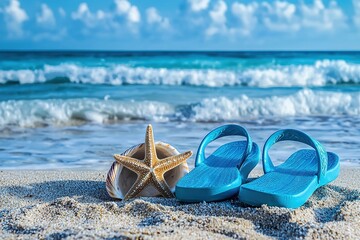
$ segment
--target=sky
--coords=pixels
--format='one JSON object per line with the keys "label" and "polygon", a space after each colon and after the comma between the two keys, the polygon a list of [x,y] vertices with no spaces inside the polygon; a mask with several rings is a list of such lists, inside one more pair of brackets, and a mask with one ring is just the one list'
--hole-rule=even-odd
{"label": "sky", "polygon": [[0,0],[0,49],[5,50],[186,50],[349,50],[360,50],[360,0],[233,0],[169,0],[165,1],[155,0],[88,0],[49,0],[45,1],[35,0]]}

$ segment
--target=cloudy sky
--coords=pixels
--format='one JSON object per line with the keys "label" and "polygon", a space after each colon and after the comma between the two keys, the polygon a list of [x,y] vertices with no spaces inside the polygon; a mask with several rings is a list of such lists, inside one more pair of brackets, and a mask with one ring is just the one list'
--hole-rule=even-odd
{"label": "cloudy sky", "polygon": [[360,0],[245,0],[168,0],[164,1],[156,0],[104,0],[100,1],[92,0],[65,0],[61,1],[53,0],[42,1],[38,0],[0,0],[0,49],[76,49],[117,50],[360,50]]}

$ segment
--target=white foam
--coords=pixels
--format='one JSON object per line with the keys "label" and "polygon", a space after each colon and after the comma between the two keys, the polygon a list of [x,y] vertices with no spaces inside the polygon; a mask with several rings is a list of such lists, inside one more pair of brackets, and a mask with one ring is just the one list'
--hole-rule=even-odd
{"label": "white foam", "polygon": [[166,103],[152,102],[123,102],[108,100],[86,99],[70,99],[66,100],[34,100],[6,101],[0,102],[0,126],[13,125],[23,127],[31,127],[41,125],[67,125],[72,124],[76,121],[82,121],[100,123],[104,123],[112,121],[142,119],[160,121],[168,121],[168,116],[173,115],[174,111],[172,107]]}
{"label": "white foam", "polygon": [[71,125],[78,121],[85,122],[105,123],[109,122],[122,120],[183,121],[204,121],[215,122],[278,117],[307,116],[348,116],[360,116],[360,93],[345,93],[318,91],[303,89],[292,95],[284,96],[275,96],[260,98],[251,98],[245,94],[233,99],[225,97],[203,99],[200,103],[194,103],[184,106],[173,106],[167,103],[146,101],[138,102],[127,102],[111,100],[90,99],[42,100],[22,100],[16,101],[12,100],[0,102],[0,126],[5,126],[10,125],[24,127],[30,127],[42,125]]}
{"label": "white foam", "polygon": [[333,92],[315,92],[308,89],[300,91],[293,95],[287,96],[277,96],[262,98],[250,98],[244,94],[238,98],[230,99],[225,97],[204,99],[200,104],[193,107],[193,114],[192,119],[196,121],[218,121],[243,120],[248,118],[271,117],[300,116],[322,115],[327,116],[354,115],[360,115],[360,94],[339,93]]}
{"label": "white foam", "polygon": [[26,69],[16,70],[0,70],[0,83],[6,83],[12,81],[17,81],[23,84],[45,82],[58,77],[62,78],[66,78],[75,83],[100,84],[110,84],[114,85],[131,84],[156,85],[186,85],[216,87],[240,85],[263,87],[315,86],[323,86],[328,84],[351,83],[360,84],[360,65],[340,60],[321,60],[312,65],[298,65],[263,67],[230,70],[212,69],[175,69],[159,68],[131,67],[124,65],[116,65],[92,67],[88,66],[82,66],[74,64],[46,65],[42,68],[33,70]]}

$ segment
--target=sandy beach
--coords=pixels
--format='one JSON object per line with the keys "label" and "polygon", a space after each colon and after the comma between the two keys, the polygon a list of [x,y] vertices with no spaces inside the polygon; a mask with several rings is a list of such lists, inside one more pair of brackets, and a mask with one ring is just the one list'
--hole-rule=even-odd
{"label": "sandy beach", "polygon": [[[181,204],[174,199],[154,198],[139,198],[124,202],[110,199],[105,189],[105,183],[106,171],[0,171],[0,239],[70,239],[80,238],[91,239],[95,238],[114,239],[140,238],[175,239],[225,239],[229,238],[264,239],[268,238],[345,239],[360,239],[360,168],[343,167],[339,178],[330,185],[318,189],[306,204],[300,208],[295,210],[264,206],[257,208],[246,206],[235,199],[214,203]],[[259,168],[251,175],[254,177],[262,173]]]}
{"label": "sandy beach", "polygon": [[[215,239],[325,239],[360,240],[360,0],[233,0],[187,0],[153,1],[107,0],[56,1],[0,0],[0,240],[121,239]],[[262,166],[268,175],[246,186],[240,186],[263,175]],[[269,206],[264,204],[291,207],[300,207],[296,209]],[[228,199],[220,202],[208,202],[203,200]],[[188,170],[197,167],[196,171],[186,175]],[[192,200],[203,201],[198,203],[183,203]],[[167,197],[154,197],[158,192]],[[110,196],[129,199],[120,201]]]}

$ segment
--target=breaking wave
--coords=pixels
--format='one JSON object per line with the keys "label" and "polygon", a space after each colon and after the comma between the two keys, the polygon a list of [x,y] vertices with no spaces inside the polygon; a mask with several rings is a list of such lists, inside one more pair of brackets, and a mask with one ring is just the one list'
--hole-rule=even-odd
{"label": "breaking wave", "polygon": [[175,106],[161,102],[140,101],[142,102],[89,99],[68,99],[62,100],[58,99],[48,100],[22,100],[16,101],[12,100],[0,102],[0,126],[11,126],[30,127],[48,125],[66,125],[79,124],[79,122],[86,122],[105,123],[119,121],[144,120],[161,121],[189,121],[210,122],[237,121],[249,119],[291,116],[322,116],[360,115],[360,93],[315,92],[308,89],[304,89],[294,94],[286,96],[276,96],[261,98],[251,98],[246,95],[242,95],[233,99],[225,97],[213,98],[204,99],[200,102],[187,105]]}
{"label": "breaking wave", "polygon": [[83,66],[75,64],[66,63],[58,65],[45,65],[41,68],[33,69],[5,70],[0,70],[0,83],[4,84],[9,83],[16,83],[25,84],[64,81],[87,84],[100,84],[123,85],[135,84],[146,85],[183,85],[217,87],[241,85],[245,86],[262,87],[280,87],[303,86],[320,86],[342,84],[360,84],[360,64],[349,63],[343,60],[323,60],[315,62],[313,65],[292,65],[286,66],[278,65],[270,67],[254,67],[250,68],[229,70],[223,69],[175,69],[143,67],[132,67],[124,65],[115,64],[107,66]]}
{"label": "breaking wave", "polygon": [[304,89],[292,95],[286,96],[275,96],[263,98],[251,98],[245,95],[240,96],[239,98],[231,99],[225,97],[205,99],[199,104],[192,108],[194,115],[193,117],[195,121],[221,121],[263,117],[267,118],[272,117],[303,116],[330,116],[353,115],[360,115],[360,93],[352,94],[345,93],[323,92],[313,91],[308,89]]}

